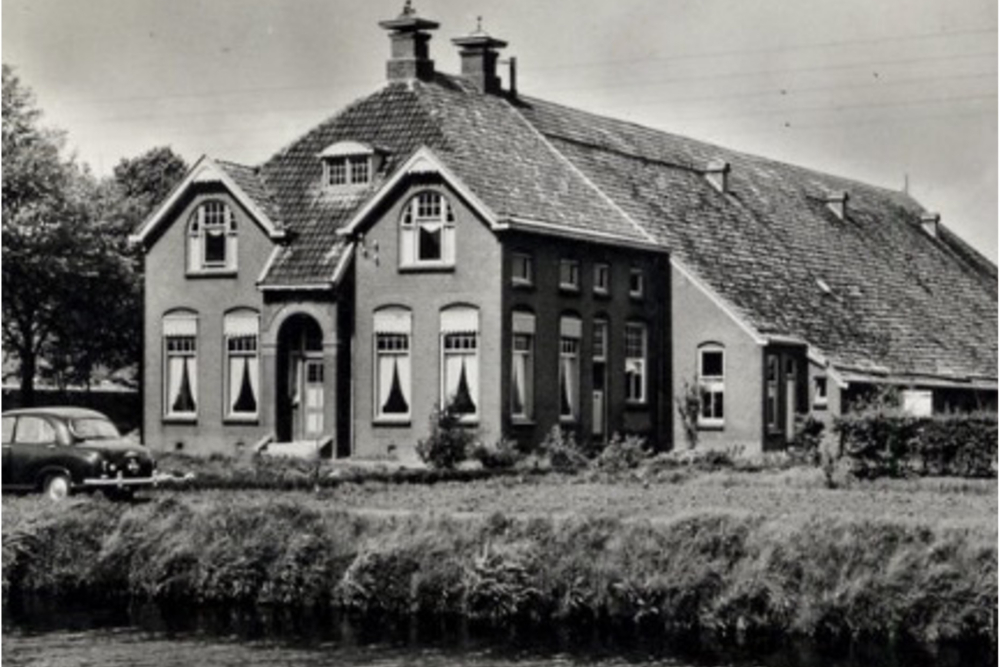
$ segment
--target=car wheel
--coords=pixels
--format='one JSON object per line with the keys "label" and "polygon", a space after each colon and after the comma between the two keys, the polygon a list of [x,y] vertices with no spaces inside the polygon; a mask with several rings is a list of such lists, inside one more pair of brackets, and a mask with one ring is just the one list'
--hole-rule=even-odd
{"label": "car wheel", "polygon": [[63,473],[57,473],[47,477],[44,486],[44,495],[49,499],[53,501],[59,501],[65,499],[70,495],[71,487],[71,482],[69,477]]}

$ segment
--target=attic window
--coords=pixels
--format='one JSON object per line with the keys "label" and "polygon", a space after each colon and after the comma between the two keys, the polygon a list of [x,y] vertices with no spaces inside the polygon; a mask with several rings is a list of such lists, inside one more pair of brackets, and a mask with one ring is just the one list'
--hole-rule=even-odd
{"label": "attic window", "polygon": [[923,231],[933,238],[936,238],[938,234],[938,228],[940,220],[940,215],[936,213],[923,213],[920,218]]}
{"label": "attic window", "polygon": [[826,196],[825,201],[827,208],[840,220],[845,220],[847,216],[847,206],[849,198],[849,194],[845,191],[833,193]]}
{"label": "attic window", "polygon": [[726,193],[729,188],[728,180],[731,167],[727,161],[720,159],[713,159],[707,164],[704,174],[709,183],[719,192]]}
{"label": "attic window", "polygon": [[374,173],[378,167],[377,161],[379,154],[374,148],[366,144],[350,141],[344,141],[333,144],[322,151],[318,157],[323,161],[324,173],[323,182],[326,187],[337,188],[369,184]]}

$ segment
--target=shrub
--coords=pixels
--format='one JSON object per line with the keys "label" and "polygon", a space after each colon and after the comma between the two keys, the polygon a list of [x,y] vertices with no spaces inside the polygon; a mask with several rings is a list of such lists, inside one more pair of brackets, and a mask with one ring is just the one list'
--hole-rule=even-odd
{"label": "shrub", "polygon": [[525,454],[520,451],[516,441],[508,439],[502,439],[494,445],[490,446],[479,442],[472,451],[472,457],[480,462],[485,469],[494,470],[509,469],[513,468],[525,458]]}
{"label": "shrub", "polygon": [[930,417],[916,417],[895,411],[880,410],[846,415],[836,418],[834,429],[842,438],[844,453],[851,461],[853,473],[859,477],[902,476],[910,474],[937,475],[952,475],[966,477],[987,477],[996,475],[997,451],[997,415],[993,413],[957,414]]}
{"label": "shrub", "polygon": [[796,458],[813,465],[819,464],[820,454],[825,424],[810,415],[803,418],[797,419],[795,433],[791,446],[790,453]]}
{"label": "shrub", "polygon": [[578,471],[588,466],[588,461],[581,447],[576,441],[572,432],[565,432],[557,425],[552,428],[539,448],[542,454],[547,456],[552,467],[557,470],[566,471]]}
{"label": "shrub", "polygon": [[623,438],[616,432],[593,464],[599,469],[608,472],[620,472],[638,468],[648,456],[645,439],[641,437],[630,435]]}
{"label": "shrub", "polygon": [[465,460],[468,456],[471,444],[476,440],[474,431],[462,426],[460,422],[460,415],[454,411],[451,405],[442,410],[436,407],[433,411],[430,418],[430,435],[427,439],[419,441],[416,448],[417,453],[424,462],[437,469],[452,469],[459,463]]}
{"label": "shrub", "polygon": [[701,407],[701,399],[698,387],[697,377],[693,382],[684,381],[683,390],[676,400],[678,416],[683,427],[684,433],[689,449],[694,449],[698,443],[698,427],[697,423]]}

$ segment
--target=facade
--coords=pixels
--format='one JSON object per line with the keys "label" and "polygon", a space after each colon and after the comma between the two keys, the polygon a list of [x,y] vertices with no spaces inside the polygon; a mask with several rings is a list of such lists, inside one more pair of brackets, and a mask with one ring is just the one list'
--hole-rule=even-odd
{"label": "facade", "polygon": [[[134,236],[146,258],[144,438],[152,447],[196,453],[249,451],[264,443],[312,443],[335,456],[375,457],[410,454],[436,408],[448,406],[487,443],[506,438],[538,443],[554,425],[574,432],[578,439],[603,441],[615,433],[640,433],[661,450],[684,445],[685,420],[693,419],[703,445],[755,451],[786,446],[807,415],[826,421],[875,386],[896,385],[915,412],[997,407],[997,269],[906,195],[747,155],[531,98],[503,86],[496,68],[503,42],[480,32],[453,40],[463,61],[461,77],[437,73],[428,46],[437,24],[417,16],[408,4],[401,15],[380,25],[391,34],[387,85],[314,128],[258,167],[203,158]],[[698,416],[683,417],[677,406],[691,396]]]}

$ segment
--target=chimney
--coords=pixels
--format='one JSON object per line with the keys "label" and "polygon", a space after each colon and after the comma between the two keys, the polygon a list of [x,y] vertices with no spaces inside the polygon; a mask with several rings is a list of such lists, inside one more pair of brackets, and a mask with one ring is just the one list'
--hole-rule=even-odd
{"label": "chimney", "polygon": [[481,17],[478,17],[476,30],[468,36],[452,39],[453,43],[460,48],[460,53],[462,69],[462,76],[470,80],[482,91],[489,94],[498,94],[502,93],[501,82],[496,70],[499,53],[499,49],[506,47],[507,43],[501,40],[493,38],[482,29]]}
{"label": "chimney", "polygon": [[727,161],[718,158],[712,160],[707,164],[704,175],[711,185],[720,192],[725,193],[728,191],[728,180],[731,167]]}
{"label": "chimney", "polygon": [[847,213],[847,204],[849,200],[849,193],[844,191],[828,194],[825,199],[826,207],[840,220],[845,220]]}
{"label": "chimney", "polygon": [[938,237],[938,228],[940,220],[940,214],[934,213],[926,212],[921,215],[921,226],[924,232],[933,238]]}
{"label": "chimney", "polygon": [[439,23],[418,17],[410,0],[406,0],[403,10],[397,18],[379,22],[380,27],[390,31],[391,49],[391,57],[387,64],[387,77],[389,81],[406,81],[416,79],[427,81],[434,76],[434,62],[429,57],[429,49],[428,44],[431,38],[429,31],[438,29]]}

